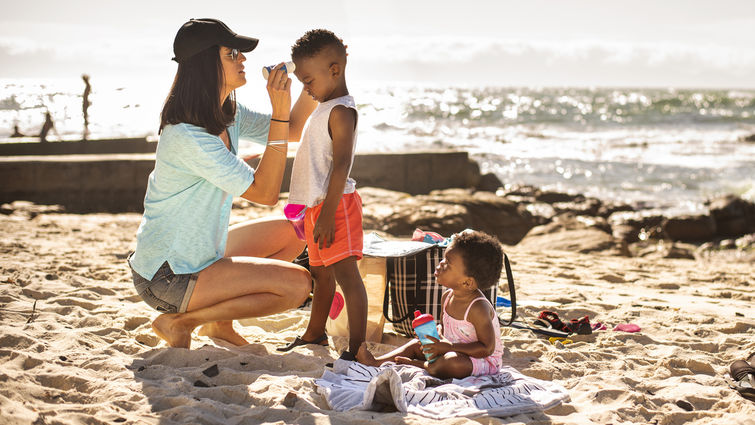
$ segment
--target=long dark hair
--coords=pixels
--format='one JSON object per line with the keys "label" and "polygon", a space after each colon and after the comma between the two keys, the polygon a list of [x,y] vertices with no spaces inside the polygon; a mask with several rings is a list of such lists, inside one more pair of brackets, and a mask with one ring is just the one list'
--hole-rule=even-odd
{"label": "long dark hair", "polygon": [[234,120],[236,109],[235,92],[232,92],[222,105],[220,105],[220,91],[224,81],[224,75],[218,46],[213,46],[179,63],[174,81],[161,113],[161,120],[158,135],[165,126],[186,123],[205,128],[208,133],[215,135],[221,134]]}

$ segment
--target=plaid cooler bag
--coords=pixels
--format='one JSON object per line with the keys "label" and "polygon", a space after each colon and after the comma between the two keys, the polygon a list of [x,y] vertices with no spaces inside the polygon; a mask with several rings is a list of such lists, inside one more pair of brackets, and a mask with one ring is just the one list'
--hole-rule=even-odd
{"label": "plaid cooler bag", "polygon": [[[436,267],[442,259],[445,248],[436,245],[422,251],[405,256],[387,257],[387,285],[383,302],[383,312],[385,319],[392,323],[395,331],[405,336],[413,337],[414,333],[411,325],[415,310],[431,314],[439,324],[442,294],[446,289],[435,281],[434,272]],[[490,289],[483,292],[495,307],[497,295],[497,285],[493,285]],[[507,276],[511,275],[507,257],[505,259]],[[510,289],[513,290],[513,280],[510,280]],[[513,309],[516,304],[512,303]]]}

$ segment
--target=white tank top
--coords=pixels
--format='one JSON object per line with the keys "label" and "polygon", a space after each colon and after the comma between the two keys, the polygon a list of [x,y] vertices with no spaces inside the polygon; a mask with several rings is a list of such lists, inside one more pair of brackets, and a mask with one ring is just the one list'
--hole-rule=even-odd
{"label": "white tank top", "polygon": [[[288,202],[292,204],[301,204],[311,208],[325,200],[332,170],[333,156],[332,140],[328,128],[329,117],[332,109],[339,104],[357,110],[353,96],[347,95],[319,104],[309,118],[305,126],[299,147],[294,160],[291,178],[289,198]],[[353,193],[357,182],[348,176],[343,194]],[[347,176],[349,175],[353,164],[354,152],[356,145],[357,132],[355,127],[354,142]]]}

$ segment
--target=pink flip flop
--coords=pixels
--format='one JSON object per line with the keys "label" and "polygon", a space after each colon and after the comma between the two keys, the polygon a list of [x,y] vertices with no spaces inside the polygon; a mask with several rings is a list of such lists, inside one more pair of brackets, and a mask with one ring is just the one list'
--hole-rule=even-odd
{"label": "pink flip flop", "polygon": [[344,307],[345,303],[343,297],[339,292],[335,292],[332,304],[329,313],[329,317],[334,320],[337,318]]}

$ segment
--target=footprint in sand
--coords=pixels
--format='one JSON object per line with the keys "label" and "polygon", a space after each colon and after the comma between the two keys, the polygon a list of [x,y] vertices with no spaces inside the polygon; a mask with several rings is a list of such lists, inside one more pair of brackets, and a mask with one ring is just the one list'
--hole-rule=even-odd
{"label": "footprint in sand", "polygon": [[46,362],[40,359],[30,357],[26,357],[23,362],[21,367],[25,370],[29,370],[34,368],[42,364],[46,363]]}
{"label": "footprint in sand", "polygon": [[103,296],[110,296],[115,295],[118,293],[117,292],[107,288],[98,286],[93,287],[89,288],[89,290]]}
{"label": "footprint in sand", "polygon": [[626,283],[626,280],[622,277],[618,275],[614,274],[605,274],[598,277],[601,279],[611,283]]}
{"label": "footprint in sand", "polygon": [[156,347],[160,343],[161,339],[155,335],[150,333],[144,333],[136,336],[135,338],[138,343],[151,347]]}
{"label": "footprint in sand", "polygon": [[125,321],[123,328],[128,331],[132,331],[141,326],[144,324],[149,322],[149,319],[145,317],[134,317],[127,319],[126,322]]}
{"label": "footprint in sand", "polygon": [[[51,300],[48,302],[55,304],[63,306],[77,306],[87,310],[93,310],[99,307],[97,304],[87,302],[82,300],[78,298],[60,298],[62,299]],[[53,310],[57,312],[57,309],[53,309]]]}

